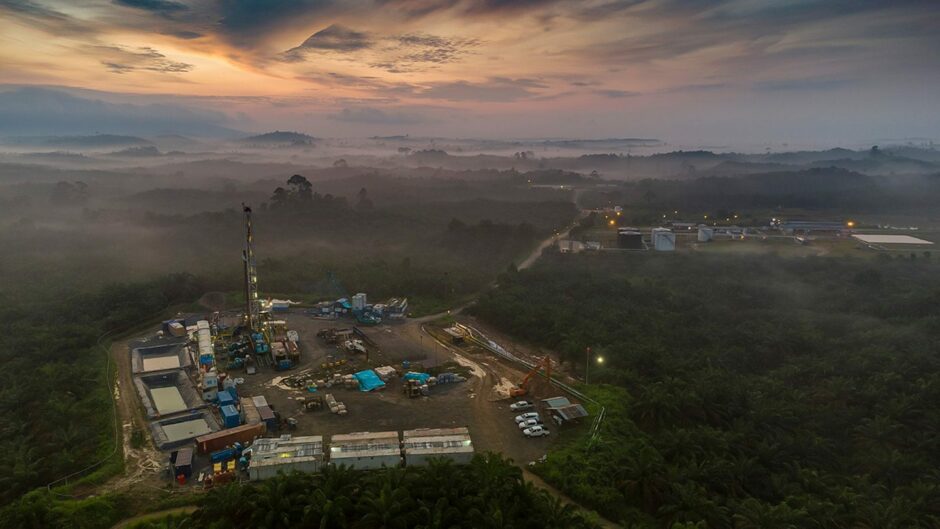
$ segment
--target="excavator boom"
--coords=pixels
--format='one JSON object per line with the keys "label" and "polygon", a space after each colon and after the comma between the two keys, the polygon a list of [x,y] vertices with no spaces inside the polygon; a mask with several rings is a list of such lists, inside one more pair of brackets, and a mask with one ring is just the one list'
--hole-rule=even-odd
{"label": "excavator boom", "polygon": [[510,397],[520,397],[526,395],[528,391],[528,385],[532,378],[537,375],[539,371],[543,368],[549,381],[551,380],[551,366],[552,362],[549,356],[545,355],[534,368],[527,373],[518,386],[510,390]]}

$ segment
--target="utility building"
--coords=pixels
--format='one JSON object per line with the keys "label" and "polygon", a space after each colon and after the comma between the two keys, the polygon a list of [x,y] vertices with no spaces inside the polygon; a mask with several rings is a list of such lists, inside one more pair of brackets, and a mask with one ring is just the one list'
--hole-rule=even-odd
{"label": "utility building", "polygon": [[323,463],[323,438],[319,436],[305,436],[293,437],[289,435],[284,435],[278,438],[257,438],[245,452],[250,453],[249,475],[251,480],[259,480],[266,479],[276,476],[279,472],[288,473],[293,471],[308,472],[316,472],[320,470]]}
{"label": "utility building", "polygon": [[377,469],[383,467],[393,467],[401,465],[401,450],[398,431],[390,432],[359,432],[332,436],[330,444],[330,464],[338,466],[343,465],[356,469]]}
{"label": "utility building", "polygon": [[464,427],[459,428],[439,429],[424,429],[408,430],[403,432],[403,444],[405,461],[406,465],[413,466],[423,465],[433,458],[440,458],[449,459],[458,464],[467,464],[473,459],[474,451],[468,428]]}
{"label": "utility building", "polygon": [[617,239],[617,246],[622,249],[628,249],[641,250],[645,248],[642,239],[642,235],[640,231],[635,228],[626,227],[618,228]]}
{"label": "utility building", "polygon": [[554,422],[560,426],[564,424],[576,421],[589,415],[585,408],[580,404],[571,403],[568,398],[560,396],[541,400],[543,405]]}

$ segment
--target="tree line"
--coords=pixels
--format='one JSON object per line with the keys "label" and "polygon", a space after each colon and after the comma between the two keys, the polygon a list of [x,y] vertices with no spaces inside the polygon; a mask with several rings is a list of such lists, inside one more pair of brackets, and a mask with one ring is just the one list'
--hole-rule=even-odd
{"label": "tree line", "polygon": [[[324,529],[494,529],[511,527],[521,529],[592,529],[598,527],[595,515],[581,511],[523,480],[521,470],[498,454],[478,454],[468,465],[456,465],[445,459],[431,460],[427,466],[361,471],[329,466],[316,473],[291,473],[259,482],[234,483],[214,489],[196,499],[199,508],[190,515],[180,514],[132,525],[133,529],[287,529],[314,527]],[[16,509],[0,513],[0,526],[22,529],[106,529],[130,513],[119,505],[127,499],[112,496],[70,503],[69,508],[49,502],[48,495],[33,494]]]}
{"label": "tree line", "polygon": [[206,281],[187,274],[175,274],[146,282],[111,285],[93,294],[63,294],[35,288],[29,298],[0,295],[0,319],[5,322],[4,332],[0,333],[0,451],[6,455],[6,464],[0,466],[0,484],[5,492],[0,498],[0,505],[13,501],[26,492],[89,465],[111,450],[113,428],[108,384],[105,373],[107,341],[98,342],[104,332],[117,331],[154,319],[168,306],[194,300],[208,287]]}
{"label": "tree line", "polygon": [[937,266],[927,261],[691,255],[549,255],[530,270],[503,274],[498,285],[471,310],[501,330],[557,351],[573,372],[583,373],[586,360],[592,362],[589,392],[609,409],[597,442],[582,436],[554,451],[534,471],[576,499],[631,528],[904,528],[940,526],[940,431],[940,360],[935,349],[940,335],[940,274]]}

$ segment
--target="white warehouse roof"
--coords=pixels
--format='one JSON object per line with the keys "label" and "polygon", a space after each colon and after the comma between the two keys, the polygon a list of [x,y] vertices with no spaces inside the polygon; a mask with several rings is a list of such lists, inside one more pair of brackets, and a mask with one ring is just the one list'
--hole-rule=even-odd
{"label": "white warehouse roof", "polygon": [[853,237],[863,242],[871,244],[897,244],[920,245],[931,245],[935,243],[907,235],[893,235],[871,234],[854,234]]}
{"label": "white warehouse roof", "polygon": [[332,461],[341,458],[375,457],[379,456],[400,455],[400,445],[398,431],[391,432],[358,432],[332,436],[330,444],[330,455]]}

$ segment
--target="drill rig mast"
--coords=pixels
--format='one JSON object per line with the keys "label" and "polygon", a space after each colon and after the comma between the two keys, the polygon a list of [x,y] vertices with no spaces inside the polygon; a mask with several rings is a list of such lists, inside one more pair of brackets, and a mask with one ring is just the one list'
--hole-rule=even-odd
{"label": "drill rig mast", "polygon": [[257,272],[252,245],[253,239],[251,217],[252,209],[243,203],[243,211],[245,215],[246,231],[246,244],[243,253],[246,304],[245,309],[245,325],[250,333],[260,332],[261,328],[260,313],[260,308],[261,301],[259,297]]}

